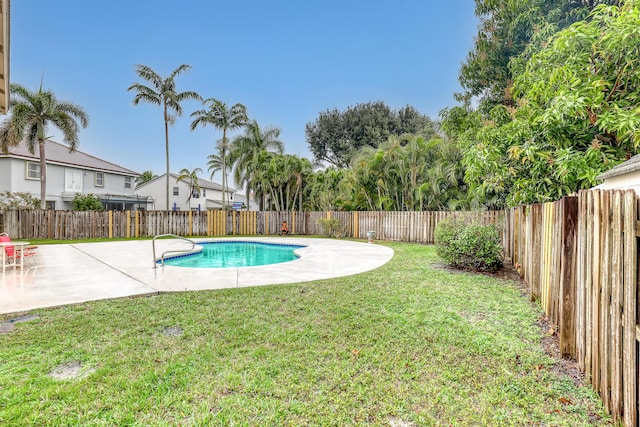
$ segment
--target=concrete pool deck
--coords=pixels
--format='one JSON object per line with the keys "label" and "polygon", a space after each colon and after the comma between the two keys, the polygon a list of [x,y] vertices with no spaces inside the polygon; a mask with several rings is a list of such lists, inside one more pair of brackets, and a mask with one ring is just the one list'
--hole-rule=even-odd
{"label": "concrete pool deck", "polygon": [[[357,274],[380,267],[390,260],[394,254],[391,248],[381,245],[334,239],[285,238],[249,238],[193,239],[197,242],[226,240],[263,242],[302,245],[307,247],[296,250],[300,258],[291,262],[255,267],[205,269],[168,266],[153,268],[152,244],[151,240],[45,245],[37,247],[37,265],[0,272],[0,314],[28,311],[32,309],[71,304],[95,300],[154,294],[164,292],[218,289],[283,284],[326,279]],[[178,239],[156,240],[156,253],[159,257],[166,250],[189,248],[188,243]]]}

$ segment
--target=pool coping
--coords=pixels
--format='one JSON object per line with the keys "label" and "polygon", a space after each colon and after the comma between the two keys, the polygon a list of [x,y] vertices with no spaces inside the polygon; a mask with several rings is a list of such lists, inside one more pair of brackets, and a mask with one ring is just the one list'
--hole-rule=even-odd
{"label": "pool coping", "polygon": [[[198,268],[168,266],[153,268],[152,242],[147,240],[65,244],[38,246],[38,264],[21,271],[12,269],[0,274],[0,314],[28,311],[32,309],[78,303],[93,300],[145,295],[167,292],[207,290],[285,284],[328,279],[362,273],[382,266],[393,257],[393,250],[385,245],[371,244],[349,240],[288,237],[227,237],[193,239],[197,242],[231,240],[294,244],[307,246],[296,250],[302,255],[299,259],[283,263],[256,267]],[[180,239],[158,240],[161,254],[163,247],[174,248],[180,245]]]}

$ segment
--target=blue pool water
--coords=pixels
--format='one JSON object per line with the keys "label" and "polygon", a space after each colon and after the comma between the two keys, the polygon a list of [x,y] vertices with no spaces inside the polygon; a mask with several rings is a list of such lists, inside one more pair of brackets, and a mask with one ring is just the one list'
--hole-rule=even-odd
{"label": "blue pool water", "polygon": [[203,247],[202,252],[194,254],[165,258],[165,265],[198,268],[214,268],[237,267],[256,266],[286,262],[294,260],[298,258],[294,253],[295,249],[305,247],[298,245],[274,244],[254,242],[225,241],[227,242],[209,242],[197,243]]}

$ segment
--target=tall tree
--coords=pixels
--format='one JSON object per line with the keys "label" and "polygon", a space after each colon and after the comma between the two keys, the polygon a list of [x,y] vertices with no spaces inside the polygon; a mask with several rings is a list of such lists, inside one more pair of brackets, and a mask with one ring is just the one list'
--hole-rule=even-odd
{"label": "tall tree", "polygon": [[[354,209],[408,211],[423,210],[444,210],[450,208],[458,209],[466,206],[466,187],[463,182],[464,170],[461,164],[461,153],[452,142],[439,138],[427,140],[420,136],[407,136],[403,138],[392,136],[389,140],[375,149],[363,149],[354,159],[352,168],[355,181],[356,197],[352,200],[360,202]],[[409,141],[402,146],[402,139]]]}
{"label": "tall tree", "polygon": [[174,122],[175,116],[181,117],[183,113],[181,102],[188,100],[201,100],[201,96],[194,91],[177,92],[175,82],[175,78],[182,73],[188,71],[191,67],[186,64],[182,64],[170,73],[169,76],[163,78],[151,68],[145,65],[138,64],[136,67],[136,74],[142,79],[149,83],[150,87],[140,83],[134,83],[127,89],[136,93],[132,104],[137,105],[141,102],[148,103],[161,106],[163,110],[163,115],[165,135],[166,177],[166,210],[169,211],[169,177],[170,173],[169,148],[169,124]]}
{"label": "tall tree", "polygon": [[294,155],[274,155],[270,157],[269,162],[264,169],[266,170],[265,176],[268,180],[268,185],[270,192],[270,199],[277,210],[287,211],[296,209],[296,203],[297,201],[299,210],[302,203],[302,195],[304,178],[310,174],[312,170],[311,162],[307,159]]}
{"label": "tall tree", "polygon": [[356,210],[360,206],[367,206],[361,209],[372,210],[366,202],[362,202],[361,198],[364,192],[361,192],[359,187],[357,187],[353,178],[353,170],[343,168],[339,169],[332,166],[327,168],[312,172],[307,178],[307,184],[304,189],[305,194],[304,203],[305,209],[313,211],[324,211],[345,209],[346,210]]}
{"label": "tall tree", "polygon": [[0,126],[0,146],[5,153],[10,146],[15,146],[25,139],[29,150],[33,154],[37,145],[39,150],[40,170],[40,209],[46,209],[46,181],[47,177],[45,143],[47,125],[52,124],[63,132],[63,142],[69,146],[70,151],[75,150],[78,143],[79,124],[84,128],[88,126],[88,116],[82,108],[72,103],[64,101],[59,101],[51,91],[42,89],[42,85],[37,91],[32,91],[18,84],[11,84],[11,116]]}
{"label": "tall tree", "polygon": [[494,105],[501,104],[511,107],[515,106],[511,91],[514,74],[518,72],[531,52],[543,45],[550,36],[573,23],[584,19],[595,6],[601,3],[614,4],[617,0],[476,0],[476,14],[480,20],[474,45],[461,69],[459,79],[465,93],[458,97],[468,102],[476,96],[483,111],[488,112]]}
{"label": "tall tree", "polygon": [[335,109],[322,112],[314,122],[307,124],[305,129],[306,139],[316,162],[325,162],[338,167],[349,167],[353,156],[364,146],[376,148],[392,135],[399,136],[406,133],[418,134],[430,139],[436,134],[435,124],[426,116],[421,114],[411,106],[407,106],[397,111],[390,108],[381,101],[372,103],[358,104],[343,111]]}
{"label": "tall tree", "polygon": [[244,105],[237,103],[229,108],[226,103],[214,98],[208,98],[202,102],[208,108],[201,110],[194,111],[191,115],[194,119],[191,125],[191,130],[195,130],[199,126],[204,126],[211,125],[223,132],[222,139],[219,140],[216,146],[217,151],[222,163],[221,167],[222,173],[223,199],[223,209],[227,208],[226,200],[227,180],[227,157],[229,149],[229,143],[227,135],[227,131],[233,131],[246,125],[248,121],[247,111]]}
{"label": "tall tree", "polygon": [[[282,154],[284,149],[284,143],[279,139],[280,133],[280,128],[270,127],[262,130],[255,119],[246,125],[244,133],[233,139],[231,146],[230,162],[234,167],[234,179],[237,184],[245,187],[247,200],[248,203],[250,193],[256,183],[255,176],[256,172],[264,166],[264,156],[259,155],[264,152]],[[249,203],[246,204],[248,209]]]}
{"label": "tall tree", "polygon": [[189,195],[187,199],[187,204],[189,202],[196,192],[200,194],[200,187],[198,178],[198,174],[204,173],[201,168],[196,168],[192,170],[186,169],[188,168],[183,168],[180,172],[179,176],[177,177],[176,182],[180,182],[183,181],[189,184]]}
{"label": "tall tree", "polygon": [[[515,76],[513,90],[517,107],[509,110],[500,104],[489,111],[488,119],[473,132],[462,132],[465,151],[466,180],[479,198],[496,201],[498,206],[551,201],[578,190],[593,187],[598,175],[637,152],[640,145],[640,117],[637,105],[640,100],[640,61],[640,20],[638,12],[639,0],[626,0],[620,7],[601,5],[595,8],[587,20],[576,23],[556,34],[526,62],[524,70]],[[456,128],[445,123],[445,128]]]}

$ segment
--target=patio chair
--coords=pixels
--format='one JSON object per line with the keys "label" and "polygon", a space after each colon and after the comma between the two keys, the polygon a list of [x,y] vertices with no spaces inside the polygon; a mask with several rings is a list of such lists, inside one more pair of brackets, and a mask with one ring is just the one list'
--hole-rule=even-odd
{"label": "patio chair", "polygon": [[[35,263],[36,246],[31,246],[25,247],[18,251],[15,246],[11,245],[4,246],[5,256],[5,266],[13,265],[17,265],[20,260],[20,258],[24,258],[24,262],[30,262],[32,259]],[[7,243],[13,242],[7,233],[0,233],[0,242]]]}

